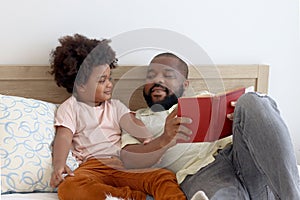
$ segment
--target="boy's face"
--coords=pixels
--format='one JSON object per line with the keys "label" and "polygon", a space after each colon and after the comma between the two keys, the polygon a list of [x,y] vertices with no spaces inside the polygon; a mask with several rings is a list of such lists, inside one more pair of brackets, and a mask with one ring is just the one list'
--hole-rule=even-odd
{"label": "boy's face", "polygon": [[111,73],[109,65],[99,65],[101,66],[94,67],[91,74],[86,83],[80,86],[78,86],[77,92],[79,96],[79,99],[92,106],[96,106],[105,101],[110,99],[112,95],[113,83],[112,85],[111,78]]}
{"label": "boy's face", "polygon": [[176,58],[170,57],[166,57],[163,56],[156,58],[151,62],[147,72],[146,83],[144,87],[144,96],[147,103],[149,107],[155,104],[161,105],[165,110],[170,108],[172,106],[177,103],[177,98],[181,96],[188,85],[188,81],[187,81],[178,67],[178,62],[179,62]]}

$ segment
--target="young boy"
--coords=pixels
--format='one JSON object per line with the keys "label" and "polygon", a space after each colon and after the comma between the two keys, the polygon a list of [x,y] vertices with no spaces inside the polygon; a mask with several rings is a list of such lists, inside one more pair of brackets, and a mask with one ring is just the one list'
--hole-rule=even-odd
{"label": "young boy", "polygon": [[[120,159],[120,146],[121,128],[123,128],[136,137],[141,138],[145,143],[150,136],[144,127],[133,123],[134,118],[130,116],[128,108],[118,100],[111,99],[113,86],[111,80],[111,68],[114,68],[115,57],[115,53],[108,44],[109,40],[101,40],[89,39],[83,36],[77,34],[73,36],[65,36],[59,40],[61,44],[53,51],[51,65],[53,74],[58,85],[66,88],[69,93],[73,92],[72,96],[62,103],[58,109],[55,118],[56,134],[53,146],[53,171],[50,183],[52,187],[58,187],[58,195],[59,199],[105,199],[106,195],[137,200],[146,198],[146,194],[152,195],[156,200],[163,199],[186,199],[185,196],[178,186],[175,175],[170,171],[162,169],[125,170]],[[66,159],[70,148],[75,158],[80,162],[80,166],[73,173],[66,164]],[[64,172],[69,175],[64,178],[63,176]]]}

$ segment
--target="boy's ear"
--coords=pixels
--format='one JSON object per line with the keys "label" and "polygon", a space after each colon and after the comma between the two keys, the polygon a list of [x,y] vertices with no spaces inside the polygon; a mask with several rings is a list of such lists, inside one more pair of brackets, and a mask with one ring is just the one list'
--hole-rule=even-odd
{"label": "boy's ear", "polygon": [[82,92],[82,93],[86,91],[86,86],[84,84],[80,84],[80,85],[75,84],[76,90],[78,92]]}

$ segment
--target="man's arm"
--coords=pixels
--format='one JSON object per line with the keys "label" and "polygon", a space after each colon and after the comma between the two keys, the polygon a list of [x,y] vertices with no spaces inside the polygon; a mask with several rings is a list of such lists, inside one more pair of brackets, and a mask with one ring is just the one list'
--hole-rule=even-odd
{"label": "man's arm", "polygon": [[191,119],[182,117],[176,117],[177,112],[177,108],[172,111],[166,119],[163,134],[150,142],[146,144],[130,144],[125,146],[121,151],[121,158],[126,168],[145,168],[150,167],[157,163],[161,158],[167,149],[175,145],[177,139],[188,140],[191,133],[191,131],[182,124],[191,123]]}

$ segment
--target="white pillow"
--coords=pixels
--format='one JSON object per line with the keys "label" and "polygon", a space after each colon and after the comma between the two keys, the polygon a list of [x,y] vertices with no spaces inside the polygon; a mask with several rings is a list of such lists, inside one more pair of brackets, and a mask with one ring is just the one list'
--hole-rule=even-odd
{"label": "white pillow", "polygon": [[[57,106],[54,104],[48,102],[32,99],[20,97],[3,95],[0,94],[0,147],[1,169],[1,180],[2,184],[1,189],[1,194],[5,193],[20,192],[32,192],[36,191],[43,192],[50,192],[54,190],[49,185],[52,168],[52,160],[50,147],[54,137],[55,132],[54,125],[54,116]],[[78,166],[74,158],[69,155],[67,163],[73,170]]]}

